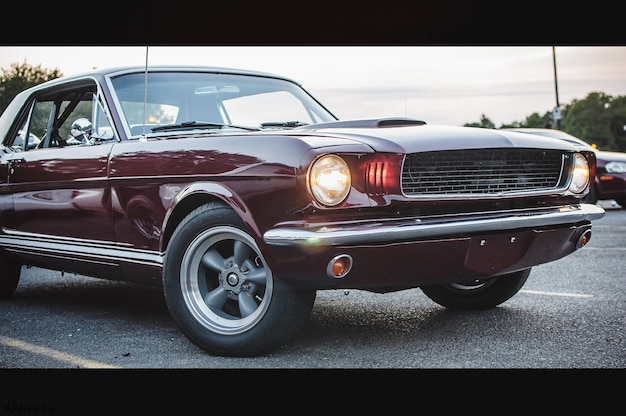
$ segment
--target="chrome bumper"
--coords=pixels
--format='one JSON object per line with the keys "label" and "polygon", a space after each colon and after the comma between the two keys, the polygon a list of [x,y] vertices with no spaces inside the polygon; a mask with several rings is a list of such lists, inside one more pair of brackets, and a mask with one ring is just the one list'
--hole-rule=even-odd
{"label": "chrome bumper", "polygon": [[604,209],[596,205],[589,204],[571,205],[549,211],[545,210],[533,212],[524,211],[492,213],[479,218],[475,214],[472,218],[464,219],[422,220],[421,219],[399,220],[388,223],[383,222],[348,225],[343,224],[335,227],[301,228],[291,228],[285,227],[268,230],[264,235],[264,241],[271,245],[332,246],[390,242],[443,237],[454,235],[476,233],[486,233],[525,228],[531,228],[562,225],[564,226],[602,218],[605,213]]}

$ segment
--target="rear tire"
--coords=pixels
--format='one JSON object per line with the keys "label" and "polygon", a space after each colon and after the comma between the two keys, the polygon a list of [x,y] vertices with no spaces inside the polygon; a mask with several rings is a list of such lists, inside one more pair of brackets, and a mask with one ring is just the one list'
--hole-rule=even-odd
{"label": "rear tire", "polygon": [[451,284],[423,286],[421,289],[427,297],[440,305],[450,309],[465,310],[484,310],[493,308],[506,301],[519,292],[527,280],[531,270],[530,268],[523,270],[487,279],[483,280],[477,280],[471,283],[455,283]]}
{"label": "rear tire", "polygon": [[309,318],[315,299],[316,291],[311,289],[297,289],[275,279],[254,239],[246,230],[244,223],[233,210],[222,204],[213,203],[199,207],[188,215],[177,228],[173,235],[165,258],[163,283],[166,302],[172,316],[183,332],[193,343],[213,354],[225,356],[254,356],[266,353],[284,344],[297,334]]}
{"label": "rear tire", "polygon": [[6,299],[13,295],[18,285],[20,277],[22,265],[17,261],[9,256],[4,255],[0,255],[0,299]]}

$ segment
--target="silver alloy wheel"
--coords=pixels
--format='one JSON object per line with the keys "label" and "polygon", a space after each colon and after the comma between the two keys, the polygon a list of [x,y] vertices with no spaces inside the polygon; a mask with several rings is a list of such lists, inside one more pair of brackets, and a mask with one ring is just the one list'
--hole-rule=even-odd
{"label": "silver alloy wheel", "polygon": [[273,277],[254,240],[247,234],[238,228],[229,226],[219,226],[207,230],[196,237],[186,250],[181,263],[181,293],[190,312],[196,321],[213,332],[226,335],[241,333],[253,327],[262,319],[268,308],[273,290]]}

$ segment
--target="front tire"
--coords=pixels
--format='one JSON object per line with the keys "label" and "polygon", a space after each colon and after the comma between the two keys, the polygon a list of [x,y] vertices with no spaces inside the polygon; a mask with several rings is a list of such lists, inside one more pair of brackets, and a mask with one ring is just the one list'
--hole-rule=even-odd
{"label": "front tire", "polygon": [[248,233],[242,221],[233,210],[222,204],[207,204],[196,209],[183,220],[174,233],[165,258],[163,283],[166,302],[172,317],[187,337],[198,346],[213,354],[227,356],[256,356],[270,351],[287,342],[303,327],[310,315],[315,300],[316,290],[296,289],[274,278],[255,241]]}
{"label": "front tire", "polygon": [[517,293],[523,286],[527,280],[531,270],[531,268],[483,280],[477,280],[471,283],[456,283],[440,285],[432,285],[420,287],[427,297],[440,305],[450,309],[465,310],[484,310],[493,308],[509,299]]}

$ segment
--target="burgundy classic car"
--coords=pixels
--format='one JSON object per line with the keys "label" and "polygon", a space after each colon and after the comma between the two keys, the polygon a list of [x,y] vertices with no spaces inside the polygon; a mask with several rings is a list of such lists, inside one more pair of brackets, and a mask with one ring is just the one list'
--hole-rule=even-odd
{"label": "burgundy classic car", "polygon": [[0,118],[1,155],[0,232],[0,297],[9,298],[17,288],[23,265],[83,275],[161,285],[173,320],[193,343],[212,354],[236,356],[261,355],[287,343],[308,321],[318,290],[351,288],[383,293],[418,287],[439,306],[460,309],[492,309],[516,294],[527,280],[532,267],[563,258],[585,245],[591,237],[592,221],[605,215],[601,207],[584,203],[596,165],[594,153],[561,141],[521,133],[475,128],[430,125],[420,120],[405,118],[340,120],[295,82],[284,77],[258,72],[202,67],[130,67],[105,70],[49,81],[18,94]]}

